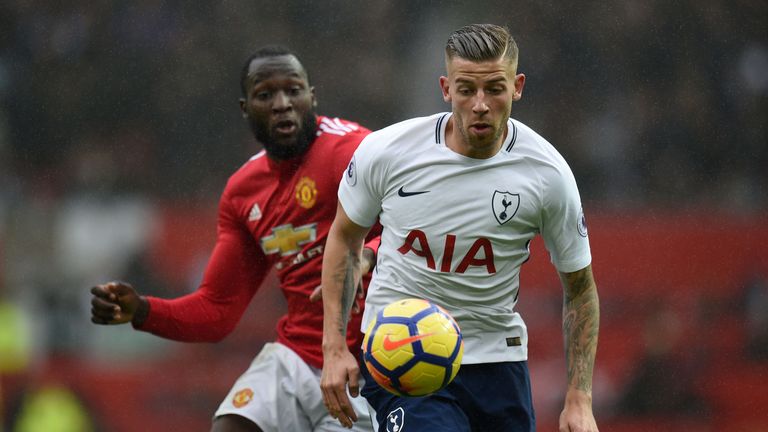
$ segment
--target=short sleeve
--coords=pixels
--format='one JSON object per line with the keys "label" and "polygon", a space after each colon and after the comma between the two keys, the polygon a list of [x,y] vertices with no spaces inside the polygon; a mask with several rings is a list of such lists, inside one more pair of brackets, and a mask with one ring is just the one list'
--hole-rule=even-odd
{"label": "short sleeve", "polygon": [[385,163],[381,161],[375,145],[375,134],[371,134],[363,140],[353,156],[344,172],[339,187],[338,195],[340,203],[351,220],[360,226],[369,227],[375,224],[381,211],[382,193],[382,181],[385,177]]}
{"label": "short sleeve", "polygon": [[576,182],[572,172],[563,160],[558,169],[550,171],[542,180],[544,188],[541,233],[553,264],[561,272],[572,272],[582,269],[591,263],[591,255],[585,218]]}

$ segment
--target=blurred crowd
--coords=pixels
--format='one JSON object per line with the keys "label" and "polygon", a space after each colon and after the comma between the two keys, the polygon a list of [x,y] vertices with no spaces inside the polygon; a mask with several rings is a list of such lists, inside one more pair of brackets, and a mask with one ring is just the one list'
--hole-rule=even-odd
{"label": "blurred crowd", "polygon": [[768,8],[762,1],[626,1],[601,3],[518,2],[490,1],[483,4],[423,1],[372,2],[364,7],[332,2],[289,1],[279,2],[225,1],[192,6],[176,1],[98,2],[11,1],[0,6],[0,99],[2,110],[3,197],[13,193],[44,194],[139,192],[171,199],[218,192],[223,178],[249,153],[247,132],[237,112],[238,75],[242,61],[255,48],[267,42],[287,44],[306,59],[324,113],[349,117],[377,129],[406,117],[449,109],[440,99],[437,84],[444,40],[451,30],[469,21],[486,20],[508,24],[521,47],[520,70],[529,76],[524,98],[512,115],[534,125],[567,156],[579,178],[585,199],[618,206],[699,205],[746,209],[765,208],[767,147],[768,45],[765,29]]}
{"label": "blurred crowd", "polygon": [[127,278],[142,284],[142,291],[167,296],[195,288],[200,265],[185,270],[182,287],[156,277],[146,253],[158,230],[159,216],[167,206],[214,209],[226,178],[257,149],[238,109],[240,67],[252,50],[271,42],[294,48],[308,68],[323,114],[350,118],[375,130],[402,119],[451,109],[441,100],[438,85],[445,39],[452,30],[474,21],[507,24],[520,46],[519,70],[528,76],[523,98],[511,114],[531,126],[561,150],[575,172],[585,204],[592,209],[635,212],[663,208],[744,215],[767,213],[768,206],[768,4],[761,0],[624,0],[609,2],[392,0],[364,2],[290,0],[272,1],[233,0],[191,3],[176,0],[78,1],[11,0],[0,3],[0,321],[12,315],[2,310],[4,300],[22,311],[14,320],[14,342],[8,342],[25,361],[0,363],[7,371],[44,361],[51,353],[84,351],[93,356],[115,351],[88,351],[89,344],[111,343],[117,352],[134,354],[169,346],[156,339],[110,328],[109,337],[88,323],[88,286],[110,279]]}

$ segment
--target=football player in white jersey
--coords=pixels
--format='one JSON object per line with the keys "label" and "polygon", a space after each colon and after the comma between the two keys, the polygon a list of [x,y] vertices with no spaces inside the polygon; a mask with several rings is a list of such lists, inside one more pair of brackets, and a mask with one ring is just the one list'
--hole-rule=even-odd
{"label": "football player in white jersey", "polygon": [[[517,72],[518,49],[507,29],[489,23],[462,27],[450,36],[445,51],[447,75],[439,78],[444,100],[452,105],[452,112],[408,120],[373,133],[363,140],[345,173],[339,189],[339,207],[326,244],[322,278],[324,306],[323,367],[321,386],[327,408],[344,425],[351,426],[356,417],[345,390],[357,397],[359,373],[367,378],[361,392],[375,412],[380,432],[394,425],[405,431],[535,431],[535,423],[527,362],[527,331],[522,317],[515,309],[519,293],[520,266],[528,259],[530,240],[540,233],[564,285],[563,324],[568,379],[559,431],[598,431],[592,409],[592,376],[599,329],[599,301],[591,267],[591,253],[577,184],[567,163],[550,143],[519,121],[510,118],[512,103],[521,98],[526,76]],[[379,219],[384,227],[375,274],[367,295],[362,330],[383,306],[399,299],[416,297],[430,300],[450,311],[462,330],[465,346],[463,362],[455,380],[437,393],[421,398],[402,398],[386,392],[367,375],[343,342],[355,290],[356,270],[366,232]]]}

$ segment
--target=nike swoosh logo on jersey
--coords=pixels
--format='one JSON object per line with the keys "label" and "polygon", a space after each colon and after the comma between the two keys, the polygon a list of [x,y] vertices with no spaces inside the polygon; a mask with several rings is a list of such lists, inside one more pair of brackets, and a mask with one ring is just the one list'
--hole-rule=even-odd
{"label": "nike swoosh logo on jersey", "polygon": [[385,335],[382,341],[382,346],[385,350],[389,351],[394,350],[400,347],[422,339],[432,335],[432,333],[426,333],[428,334],[423,334],[412,336],[398,340],[392,340],[389,334]]}
{"label": "nike swoosh logo on jersey", "polygon": [[398,196],[403,197],[407,197],[427,193],[430,191],[426,191],[408,192],[404,191],[403,187],[401,186],[398,191]]}

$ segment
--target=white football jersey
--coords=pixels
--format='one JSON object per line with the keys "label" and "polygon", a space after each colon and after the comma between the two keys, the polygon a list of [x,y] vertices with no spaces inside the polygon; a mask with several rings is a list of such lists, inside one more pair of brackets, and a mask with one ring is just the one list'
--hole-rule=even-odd
{"label": "white football jersey", "polygon": [[572,272],[586,267],[592,260],[577,186],[569,166],[551,144],[519,121],[509,119],[507,135],[499,152],[489,159],[475,159],[459,155],[445,146],[445,128],[452,113],[440,113],[432,116],[411,119],[372,133],[363,140],[347,168],[339,189],[339,200],[350,219],[361,226],[371,226],[379,219],[384,228],[374,275],[368,291],[362,326],[363,332],[380,308],[396,300],[413,297],[428,299],[445,308],[458,321],[465,343],[463,364],[527,360],[527,337],[525,322],[514,309],[518,299],[520,266],[529,258],[529,243],[536,234],[541,234],[555,267],[561,272]]}

